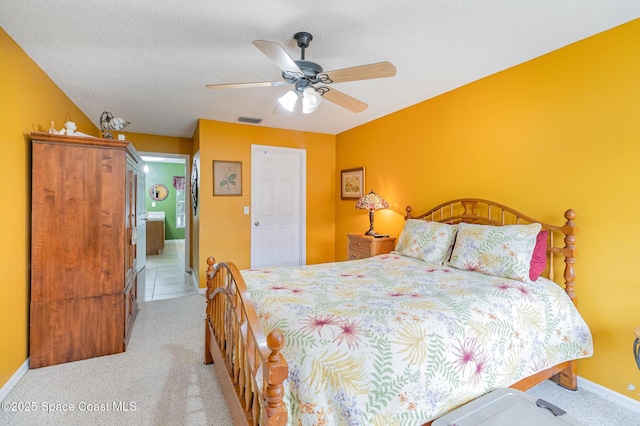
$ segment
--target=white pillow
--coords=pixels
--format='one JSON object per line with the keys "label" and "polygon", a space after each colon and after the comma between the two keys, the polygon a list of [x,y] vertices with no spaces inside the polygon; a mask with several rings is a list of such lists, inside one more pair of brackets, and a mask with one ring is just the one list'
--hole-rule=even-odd
{"label": "white pillow", "polygon": [[537,235],[541,229],[541,224],[493,226],[461,223],[458,226],[458,231],[451,258],[447,264],[458,269],[478,271],[485,274],[524,281],[528,281],[531,258],[536,243]]}
{"label": "white pillow", "polygon": [[416,219],[408,219],[398,240],[395,250],[398,254],[409,257],[417,258],[429,263],[442,264],[447,260],[457,232],[457,226],[442,223]]}

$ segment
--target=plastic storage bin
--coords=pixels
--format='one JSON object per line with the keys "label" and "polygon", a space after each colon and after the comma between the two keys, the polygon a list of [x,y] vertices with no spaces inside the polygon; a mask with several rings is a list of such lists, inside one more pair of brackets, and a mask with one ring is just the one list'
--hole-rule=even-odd
{"label": "plastic storage bin", "polygon": [[547,402],[515,389],[503,388],[491,392],[433,421],[432,426],[535,426],[584,426],[561,409]]}

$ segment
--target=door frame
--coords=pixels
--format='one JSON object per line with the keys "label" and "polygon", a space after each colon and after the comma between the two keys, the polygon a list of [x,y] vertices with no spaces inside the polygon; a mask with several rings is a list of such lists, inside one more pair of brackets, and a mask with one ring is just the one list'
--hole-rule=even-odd
{"label": "door frame", "polygon": [[[270,151],[297,155],[300,161],[299,178],[300,185],[299,226],[299,233],[300,259],[301,265],[306,265],[306,149],[254,144],[251,144],[251,206],[257,205],[258,191],[259,186],[256,181],[257,175],[255,167],[258,163],[254,160],[254,156],[258,151]],[[250,230],[251,240],[251,264],[254,264],[256,246],[253,242],[254,238],[254,225],[255,220],[253,207],[251,210]]]}
{"label": "door frame", "polygon": [[[138,165],[138,169],[136,175],[136,219],[137,237],[136,250],[137,272],[140,272],[146,265],[146,221],[144,217],[146,214],[145,198],[146,194],[146,174],[143,169],[145,163],[142,159]],[[140,235],[140,222],[144,223],[144,235]]]}
{"label": "door frame", "polygon": [[[185,272],[192,272],[190,261],[191,245],[190,231],[191,225],[191,215],[188,213],[191,212],[191,183],[190,179],[191,173],[191,156],[187,154],[178,154],[154,152],[139,151],[139,156],[144,157],[182,159],[185,163],[185,245]],[[192,274],[197,284],[198,278],[197,274]]]}

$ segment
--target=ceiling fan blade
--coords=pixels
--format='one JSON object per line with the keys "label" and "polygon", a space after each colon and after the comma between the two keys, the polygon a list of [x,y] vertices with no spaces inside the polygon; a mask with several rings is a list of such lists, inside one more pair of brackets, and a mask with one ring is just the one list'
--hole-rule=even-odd
{"label": "ceiling fan blade", "polygon": [[288,54],[280,44],[271,41],[263,40],[254,40],[253,44],[275,63],[281,70],[285,72],[298,73],[303,74],[300,68]]}
{"label": "ceiling fan blade", "polygon": [[338,83],[351,81],[391,77],[396,76],[396,67],[388,61],[346,68],[322,73],[328,75],[329,79],[334,83]]}
{"label": "ceiling fan blade", "polygon": [[250,88],[257,87],[272,87],[286,85],[291,84],[284,81],[280,81],[276,82],[256,82],[236,83],[220,84],[216,84],[206,85],[206,89],[215,89],[213,90],[222,89]]}
{"label": "ceiling fan blade", "polygon": [[323,89],[327,89],[321,97],[335,104],[351,111],[357,113],[364,111],[368,106],[367,104],[352,97],[344,93],[332,88],[326,87],[322,87]]}

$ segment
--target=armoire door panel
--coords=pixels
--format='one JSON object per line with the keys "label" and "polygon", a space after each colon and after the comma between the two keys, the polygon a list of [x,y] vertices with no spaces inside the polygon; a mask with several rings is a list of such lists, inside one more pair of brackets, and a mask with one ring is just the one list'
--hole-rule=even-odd
{"label": "armoire door panel", "polygon": [[[135,179],[126,178],[128,174],[135,171],[140,158],[130,142],[125,141],[32,132],[32,217],[30,331],[30,362],[32,368],[120,352],[124,350],[126,312],[132,312],[137,305],[137,291],[131,291],[130,307],[125,304],[125,278],[136,285],[135,275],[127,272],[126,267],[135,262],[135,245],[127,231],[126,214],[135,214],[135,205],[129,207],[125,201],[136,201],[129,195]],[[127,324],[131,328],[133,315]]]}

